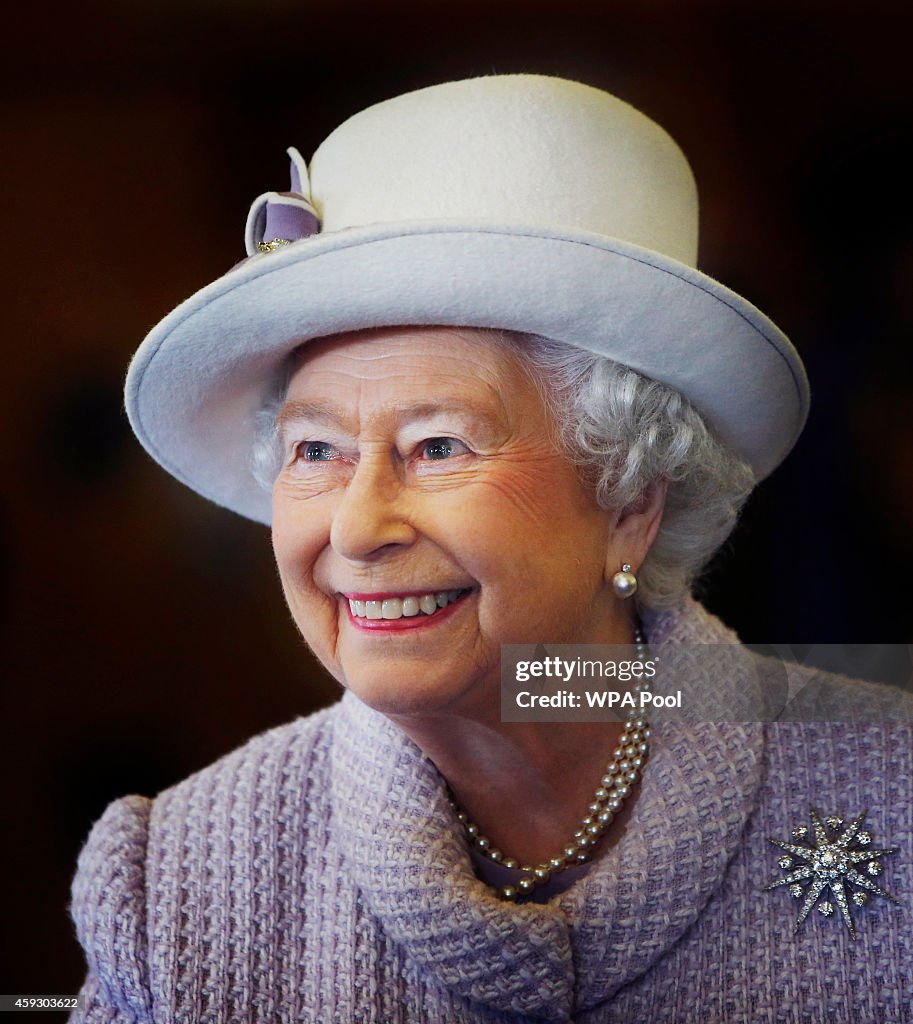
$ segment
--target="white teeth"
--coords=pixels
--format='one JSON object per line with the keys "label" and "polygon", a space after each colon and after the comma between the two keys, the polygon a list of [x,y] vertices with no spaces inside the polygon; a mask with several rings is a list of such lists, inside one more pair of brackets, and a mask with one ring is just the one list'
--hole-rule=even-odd
{"label": "white teeth", "polygon": [[419,597],[412,595],[402,598],[388,598],[380,600],[361,600],[349,599],[349,607],[353,616],[372,620],[383,619],[391,620],[403,617],[414,617],[421,612],[429,616],[456,600],[461,591],[457,589],[426,594]]}

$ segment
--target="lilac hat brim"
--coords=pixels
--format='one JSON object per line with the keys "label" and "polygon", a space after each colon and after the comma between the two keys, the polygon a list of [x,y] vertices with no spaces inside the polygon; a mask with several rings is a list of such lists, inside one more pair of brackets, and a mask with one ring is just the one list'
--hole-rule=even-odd
{"label": "lilac hat brim", "polygon": [[415,221],[347,229],[312,236],[251,258],[181,304],[149,333],[132,360],[126,381],[126,406],[131,425],[147,451],[175,477],[216,503],[265,524],[271,519],[271,497],[256,481],[251,468],[254,419],[290,352],[306,340],[380,325],[441,325],[491,327],[538,334],[608,356],[681,391],[706,418],[719,437],[750,464],[758,481],[768,475],[793,447],[808,414],[809,390],[802,362],[784,334],[752,305],[702,272],[639,246],[587,232],[484,223]]}

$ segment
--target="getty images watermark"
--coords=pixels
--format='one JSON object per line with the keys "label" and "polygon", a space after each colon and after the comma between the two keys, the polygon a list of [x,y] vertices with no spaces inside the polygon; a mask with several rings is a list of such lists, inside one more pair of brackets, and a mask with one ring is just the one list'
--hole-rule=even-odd
{"label": "getty images watermark", "polygon": [[[501,674],[501,721],[522,722],[620,721],[639,710],[651,719],[689,722],[830,721],[908,721],[913,719],[913,658],[909,647],[902,645],[769,645],[749,648],[740,644],[686,644],[647,646],[641,658],[631,645],[537,645],[502,645]],[[863,678],[889,685],[872,685]]]}

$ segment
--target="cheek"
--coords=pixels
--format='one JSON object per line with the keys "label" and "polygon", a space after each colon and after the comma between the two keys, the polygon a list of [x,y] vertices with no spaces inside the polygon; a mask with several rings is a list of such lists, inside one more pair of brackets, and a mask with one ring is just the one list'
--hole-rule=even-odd
{"label": "cheek", "polygon": [[289,524],[282,521],[281,517],[273,517],[273,547],[285,600],[298,631],[307,646],[331,675],[344,685],[337,650],[339,634],[338,609],[336,602],[318,588],[316,581],[319,574],[319,557],[324,548],[311,530],[289,529]]}
{"label": "cheek", "polygon": [[286,590],[296,585],[301,572],[302,563],[307,561],[304,556],[309,546],[307,531],[297,528],[292,518],[274,504],[272,528],[272,541],[274,554],[281,579]]}
{"label": "cheek", "polygon": [[522,474],[499,474],[497,478],[478,483],[451,496],[435,495],[434,512],[426,517],[427,530],[422,530],[481,586],[481,609],[485,618],[494,616],[501,620],[521,615],[530,591],[555,572],[545,570],[546,563],[562,559],[560,549],[567,550],[567,543],[560,526],[557,531],[548,502]]}
{"label": "cheek", "polygon": [[275,559],[287,602],[300,628],[315,612],[315,604],[332,605],[332,601],[317,588],[315,573],[320,554],[326,548],[328,532],[315,508],[302,509],[291,504],[274,500],[273,510],[272,540]]}
{"label": "cheek", "polygon": [[608,530],[607,513],[597,507],[594,499],[587,493],[571,467],[558,472],[553,462],[507,467],[481,482],[472,503],[479,532],[485,531],[493,547],[504,545],[514,558],[534,564],[558,558],[565,565],[585,551],[586,557],[604,547]]}
{"label": "cheek", "polygon": [[531,467],[510,468],[480,483],[473,494],[456,512],[450,536],[461,538],[464,566],[482,585],[480,612],[485,620],[516,623],[547,620],[554,616],[566,619],[582,616],[601,587],[609,533],[608,513],[598,508],[571,469],[568,473],[543,472],[547,468],[538,463]]}
{"label": "cheek", "polygon": [[489,506],[498,509],[498,514],[504,521],[504,529],[520,529],[527,535],[544,532],[553,516],[553,506],[556,493],[555,487],[560,485],[545,472],[547,466],[537,461],[530,463],[506,463],[486,476],[481,482],[479,501],[481,507]]}

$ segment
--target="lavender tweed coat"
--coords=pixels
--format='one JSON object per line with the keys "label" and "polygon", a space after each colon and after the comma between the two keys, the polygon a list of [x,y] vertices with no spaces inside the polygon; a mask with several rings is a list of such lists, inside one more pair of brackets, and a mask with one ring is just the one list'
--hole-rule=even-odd
{"label": "lavender tweed coat", "polygon": [[[332,708],[265,733],[154,799],[131,795],[113,803],[94,827],[78,861],[71,910],[88,961],[84,1011],[75,1011],[70,1021],[175,1024],[334,1022],[469,1024],[546,1021],[738,1024],[742,1022],[913,1023],[913,733],[909,723],[778,722],[766,725],[657,725],[636,808],[623,837],[573,886],[544,905],[503,905],[476,876],[438,773],[411,742],[385,719],[348,695]],[[858,935],[852,940],[839,915],[812,913],[794,937],[798,905],[785,888],[761,891],[780,871],[770,837],[787,839],[793,826],[807,822],[810,802],[826,814],[854,815],[865,809],[876,846],[897,845],[877,881],[901,902],[875,897],[853,912]],[[692,601],[673,612],[654,616],[645,624],[652,643],[733,642],[733,635]],[[838,681],[836,699],[867,704],[885,699],[883,689]]]}

